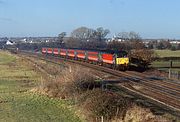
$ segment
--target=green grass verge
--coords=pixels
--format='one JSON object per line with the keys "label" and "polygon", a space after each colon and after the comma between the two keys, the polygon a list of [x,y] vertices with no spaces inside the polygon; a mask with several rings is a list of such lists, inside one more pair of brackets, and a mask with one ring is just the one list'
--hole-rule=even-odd
{"label": "green grass verge", "polygon": [[156,54],[160,57],[180,57],[180,50],[175,51],[167,50],[154,50]]}
{"label": "green grass verge", "polygon": [[[154,61],[151,66],[152,67],[162,70],[167,70],[167,72],[170,67],[170,61]],[[179,69],[180,65],[180,61],[173,61],[172,64],[172,68],[170,68],[174,71],[180,71],[180,67]]]}
{"label": "green grass verge", "polygon": [[[170,61],[154,61],[152,64],[153,67],[170,67]],[[172,61],[172,67],[180,67],[180,61]]]}
{"label": "green grass verge", "polygon": [[31,89],[35,87],[41,77],[39,74],[32,70],[32,67],[27,67],[29,66],[24,64],[28,63],[19,58],[12,55],[6,52],[0,52],[0,122],[53,122],[51,121],[58,122],[79,122],[80,120],[75,114],[75,112],[71,106],[71,102],[69,101],[62,100],[52,99],[48,97],[36,94],[32,92],[30,92]]}
{"label": "green grass verge", "polygon": [[16,57],[11,55],[12,54],[8,54],[10,53],[0,51],[0,65],[7,64],[11,62],[14,62],[16,59]]}

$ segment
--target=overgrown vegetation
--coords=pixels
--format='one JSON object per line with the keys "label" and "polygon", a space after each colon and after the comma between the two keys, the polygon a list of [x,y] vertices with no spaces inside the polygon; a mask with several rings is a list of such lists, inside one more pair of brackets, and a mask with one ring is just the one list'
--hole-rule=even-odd
{"label": "overgrown vegetation", "polygon": [[[148,112],[143,115],[147,115],[151,114],[151,117],[146,117],[142,119],[142,114],[135,113],[131,114],[132,108],[137,105],[134,104],[131,99],[123,96],[117,93],[102,89],[102,85],[99,79],[98,79],[93,75],[89,73],[92,72],[88,69],[81,68],[76,66],[71,66],[73,67],[65,69],[61,72],[59,72],[58,77],[54,78],[54,80],[48,81],[43,82],[39,87],[37,90],[39,92],[45,94],[50,97],[54,97],[63,99],[67,100],[71,100],[78,111],[77,112],[80,116],[84,116],[85,120],[88,121],[101,121],[102,117],[106,121],[124,121],[122,122],[141,120],[164,120],[168,121],[173,119],[166,119],[166,117],[159,117],[155,115],[154,115],[147,109]],[[142,108],[138,106],[138,111],[135,112],[141,112],[141,109],[146,112],[146,108],[142,109]],[[135,117],[132,116],[134,115]]]}
{"label": "overgrown vegetation", "polygon": [[99,82],[95,81],[95,77],[89,75],[89,71],[86,69],[81,69],[78,67],[74,67],[70,73],[69,69],[68,69],[61,73],[60,77],[50,82],[43,83],[40,87],[40,92],[41,92],[51,97],[57,97],[63,99],[70,99],[74,101],[78,107],[83,108],[82,110],[88,112],[89,116],[86,117],[90,120],[95,119],[95,120],[100,119],[101,116],[108,120],[117,117],[122,117],[122,118],[126,115],[126,111],[130,106],[131,108],[131,100],[124,98],[118,94],[102,90],[101,86],[103,85]]}
{"label": "overgrown vegetation", "polygon": [[84,100],[81,104],[83,105],[83,108],[91,112],[90,114],[90,118],[91,117],[101,120],[99,119],[103,116],[105,120],[111,120],[116,118],[116,119],[118,118],[123,120],[126,115],[127,110],[132,106],[132,103],[130,99],[125,98],[121,96],[116,93],[109,92],[107,91],[103,91],[100,89],[94,89],[90,91],[88,91],[81,96],[82,98],[79,100],[83,99]]}
{"label": "overgrown vegetation", "polygon": [[3,122],[37,122],[41,121],[45,122],[54,121],[66,122],[64,121],[71,122],[78,122],[81,120],[76,116],[75,115],[74,110],[69,106],[73,105],[68,101],[63,101],[55,99],[51,99],[46,96],[40,95],[36,93],[31,92],[32,89],[37,86],[37,85],[41,80],[41,73],[39,72],[35,72],[37,71],[33,65],[33,63],[28,60],[12,55],[9,53],[0,51],[0,121]]}
{"label": "overgrown vegetation", "polygon": [[[10,74],[5,73],[5,72],[9,72],[9,69],[1,71],[3,77],[5,81],[0,80],[0,81],[4,86],[1,85],[0,90],[2,90],[1,95],[1,101],[0,106],[3,105],[4,110],[0,117],[5,117],[1,120],[11,121],[12,118],[18,121],[34,121],[38,120],[47,121],[53,120],[62,121],[66,120],[69,121],[79,121],[78,117],[74,117],[73,112],[69,110],[69,105],[76,109],[76,114],[85,121],[100,121],[103,116],[104,121],[128,121],[141,120],[141,114],[131,113],[132,109],[135,105],[131,100],[131,99],[117,93],[102,89],[102,85],[100,81],[96,75],[93,75],[93,71],[81,67],[75,66],[68,66],[62,63],[62,66],[58,66],[45,61],[39,60],[34,60],[29,57],[28,59],[17,58],[15,63],[7,63],[9,68],[17,70],[14,72],[10,72]],[[168,119],[166,117],[162,117],[158,118],[149,111],[144,115],[148,115],[151,113],[153,120],[172,120],[172,118]],[[13,111],[14,110],[17,112],[12,112],[8,118],[7,116],[7,112]],[[14,109],[12,110],[5,109],[10,105]],[[36,92],[37,92],[47,95],[45,96],[37,95]],[[12,75],[13,80],[7,81],[10,78],[9,75]],[[138,111],[141,112],[141,107],[138,107]],[[35,84],[39,84],[38,88]],[[17,59],[20,62],[17,64]],[[9,56],[10,60],[11,60],[11,55]],[[28,91],[32,88],[31,92]],[[59,100],[58,98],[62,99],[64,100]],[[143,120],[149,120],[148,118]]]}

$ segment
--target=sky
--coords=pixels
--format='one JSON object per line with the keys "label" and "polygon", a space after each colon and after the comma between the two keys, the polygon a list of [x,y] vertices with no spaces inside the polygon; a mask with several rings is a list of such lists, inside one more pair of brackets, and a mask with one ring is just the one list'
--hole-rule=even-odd
{"label": "sky", "polygon": [[110,36],[112,36],[121,32],[126,32],[133,31],[138,33],[143,38],[163,38],[180,39],[180,0],[0,0],[0,37],[28,37],[32,36],[36,37],[43,36],[56,36],[62,32],[67,32],[68,36],[74,29],[83,26],[95,29],[99,27],[102,27],[111,31]]}

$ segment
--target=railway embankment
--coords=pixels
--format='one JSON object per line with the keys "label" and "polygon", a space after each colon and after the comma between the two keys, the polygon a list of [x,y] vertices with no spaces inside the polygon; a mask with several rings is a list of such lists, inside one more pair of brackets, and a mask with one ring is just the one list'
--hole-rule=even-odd
{"label": "railway embankment", "polygon": [[72,103],[68,101],[64,101],[50,98],[44,95],[37,94],[30,91],[34,88],[37,87],[39,83],[43,80],[43,76],[42,73],[35,68],[35,64],[24,58],[19,57],[3,51],[0,51],[0,122],[35,122],[44,121],[42,122],[57,121],[79,122],[81,121],[77,115],[76,115],[74,110],[71,108],[72,104]]}
{"label": "railway embankment", "polygon": [[70,100],[77,111],[78,116],[82,116],[88,121],[99,121],[103,118],[105,120],[110,120],[127,121],[131,120],[136,121],[175,121],[179,119],[171,115],[164,112],[158,110],[159,108],[152,109],[152,107],[157,107],[155,106],[149,105],[150,107],[145,106],[141,103],[145,101],[135,102],[133,97],[122,90],[115,92],[113,91],[117,91],[117,87],[111,85],[104,87],[101,86],[105,85],[100,81],[108,79],[113,79],[118,78],[110,74],[87,68],[74,64],[70,64],[57,59],[58,64],[35,58],[34,60],[32,57],[28,60],[34,63],[37,70],[44,73],[44,80],[40,83],[38,87],[34,88],[32,91],[40,93],[52,98],[67,100]]}

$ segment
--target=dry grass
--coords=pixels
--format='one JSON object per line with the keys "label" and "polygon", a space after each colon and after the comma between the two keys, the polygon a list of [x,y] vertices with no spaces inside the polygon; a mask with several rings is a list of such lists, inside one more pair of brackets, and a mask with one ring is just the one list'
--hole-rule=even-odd
{"label": "dry grass", "polygon": [[0,122],[49,122],[53,121],[62,122],[80,122],[81,120],[74,114],[74,110],[70,109],[70,104],[66,101],[59,100],[53,99],[48,98],[47,96],[35,94],[31,92],[28,91],[36,86],[41,76],[39,72],[34,71],[35,69],[32,62],[31,61],[11,54],[7,52],[0,51]]}
{"label": "dry grass", "polygon": [[132,107],[128,109],[125,117],[123,122],[171,122],[172,120],[173,119],[169,119],[162,116],[154,115],[153,114],[150,110],[150,109],[140,107],[136,105],[133,105]]}
{"label": "dry grass", "polygon": [[64,69],[64,71],[60,73],[60,75],[55,79],[51,81],[43,82],[42,83],[39,88],[39,91],[44,94],[48,95],[50,97],[55,97],[63,99],[70,99],[74,101],[79,108],[83,108],[84,109],[80,111],[86,111],[86,115],[87,119],[91,121],[95,119],[95,120],[99,120],[99,117],[104,116],[104,118],[108,120],[113,118],[116,117],[121,116],[122,118],[125,116],[127,108],[131,106],[131,102],[129,100],[122,97],[114,93],[105,91],[102,91],[100,82],[95,81],[96,79],[93,75],[89,74],[90,70],[88,69],[83,69],[79,67],[71,67],[71,69]]}
{"label": "dry grass", "polygon": [[[161,121],[166,122],[173,119],[166,119],[165,117],[153,115],[151,111],[149,109],[145,109],[141,107],[137,106],[132,103],[132,101],[117,94],[112,92],[104,91],[101,88],[101,83],[96,81],[94,81],[98,78],[93,75],[91,70],[77,66],[73,66],[59,69],[56,69],[60,67],[49,65],[51,64],[43,64],[42,66],[44,70],[48,70],[47,74],[53,75],[53,77],[51,77],[47,76],[49,75],[45,76],[50,78],[43,79],[39,86],[35,91],[38,92],[42,93],[50,97],[53,97],[70,100],[73,102],[76,107],[77,112],[75,113],[78,114],[82,119],[82,115],[87,121],[100,121],[101,117],[102,116],[103,116],[105,121],[124,122],[157,122]],[[50,70],[54,70],[58,72],[55,73],[51,73],[54,72]]]}
{"label": "dry grass", "polygon": [[98,89],[96,89],[89,91],[88,91],[82,95],[79,103],[83,109],[89,112],[89,116],[88,114],[89,120],[94,121],[100,121],[102,116],[103,116],[105,121],[111,120],[115,118],[119,118],[123,119],[124,118],[129,107],[131,107],[132,102],[128,99],[121,96],[115,93],[110,92],[106,91],[101,91],[103,90],[96,88]]}
{"label": "dry grass", "polygon": [[89,70],[87,69],[83,69],[79,67],[76,66],[74,67],[64,69],[61,73],[52,80],[50,81],[46,81],[41,83],[39,89],[44,93],[48,94],[48,96],[53,97],[59,97],[63,99],[71,97],[71,98],[74,97],[81,92],[91,87],[89,86],[87,86],[87,82],[93,82],[95,79],[95,77],[89,75]]}

